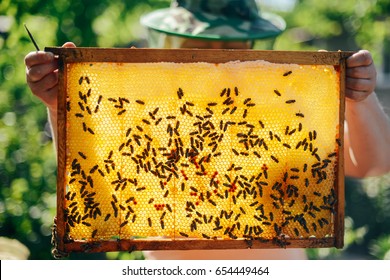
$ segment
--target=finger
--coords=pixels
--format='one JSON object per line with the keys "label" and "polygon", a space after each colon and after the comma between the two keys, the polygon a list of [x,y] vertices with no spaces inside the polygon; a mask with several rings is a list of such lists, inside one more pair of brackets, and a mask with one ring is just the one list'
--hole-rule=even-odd
{"label": "finger", "polygon": [[28,84],[33,94],[42,100],[46,103],[44,99],[45,95],[45,93],[58,85],[58,73],[57,71],[55,72],[50,73],[52,74],[47,75],[42,79],[37,82],[28,82]]}
{"label": "finger", "polygon": [[29,68],[34,67],[32,66],[40,64],[51,63],[54,59],[54,54],[49,52],[46,52],[41,51],[37,52],[31,52],[25,56],[25,65]]}
{"label": "finger", "polygon": [[368,66],[362,66],[364,67],[359,67],[347,68],[346,72],[346,76],[348,77],[360,79],[365,79],[376,80],[376,72],[374,67]]}
{"label": "finger", "polygon": [[368,66],[374,63],[371,55],[369,51],[365,50],[361,50],[356,53],[355,53],[347,59],[346,63],[347,65],[347,67],[351,67]]}
{"label": "finger", "polygon": [[346,88],[349,89],[357,91],[372,93],[375,89],[375,83],[371,81],[373,80],[367,79],[357,79],[349,77],[349,78],[346,79]]}
{"label": "finger", "polygon": [[358,102],[362,101],[367,98],[370,94],[370,92],[364,92],[351,89],[348,89],[347,87],[345,94],[346,97],[351,100]]}
{"label": "finger", "polygon": [[26,69],[26,78],[28,82],[36,82],[42,79],[47,75],[54,71],[58,68],[58,63],[57,59],[54,59],[54,60],[48,63],[41,64],[37,64],[31,67]]}
{"label": "finger", "polygon": [[62,47],[67,48],[73,48],[77,46],[72,42],[66,42],[66,43],[62,45]]}

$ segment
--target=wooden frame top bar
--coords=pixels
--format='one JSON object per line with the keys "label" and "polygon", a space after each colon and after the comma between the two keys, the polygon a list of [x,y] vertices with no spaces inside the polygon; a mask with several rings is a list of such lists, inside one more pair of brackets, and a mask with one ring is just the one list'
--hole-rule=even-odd
{"label": "wooden frame top bar", "polygon": [[275,63],[292,63],[292,57],[295,64],[318,65],[340,65],[342,60],[353,54],[353,52],[343,52],[345,51],[329,52],[301,51],[268,51],[246,50],[233,50],[187,49],[171,49],[117,48],[68,48],[48,47],[44,50],[59,55],[67,62],[104,62],[137,63],[160,62],[180,62],[185,63],[198,62],[221,63],[232,61],[245,61],[264,60]]}

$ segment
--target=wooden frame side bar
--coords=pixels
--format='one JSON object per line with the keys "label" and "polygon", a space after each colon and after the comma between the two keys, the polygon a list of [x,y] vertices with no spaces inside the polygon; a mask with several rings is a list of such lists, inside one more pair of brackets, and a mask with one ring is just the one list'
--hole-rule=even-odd
{"label": "wooden frame side bar", "polygon": [[65,206],[65,196],[66,188],[65,184],[66,174],[65,175],[66,167],[66,154],[67,146],[66,148],[67,138],[66,128],[67,112],[66,108],[67,98],[66,91],[67,79],[66,75],[67,71],[67,65],[64,58],[60,55],[59,60],[59,86],[57,110],[57,180],[57,209],[56,226],[57,232],[55,237],[58,243],[58,247],[57,248],[59,252],[66,252],[65,246],[62,241],[65,240],[65,236],[66,224],[64,212]]}
{"label": "wooden frame side bar", "polygon": [[338,161],[338,169],[336,172],[336,180],[337,182],[335,191],[338,200],[336,206],[336,213],[334,226],[335,226],[334,232],[336,237],[334,246],[337,248],[342,248],[344,244],[344,231],[345,197],[344,188],[345,190],[344,181],[345,176],[344,163],[344,134],[345,112],[345,107],[346,71],[346,58],[342,58],[340,61],[340,69],[339,73],[340,87],[340,94],[339,117],[339,125],[340,123],[338,142],[339,146]]}

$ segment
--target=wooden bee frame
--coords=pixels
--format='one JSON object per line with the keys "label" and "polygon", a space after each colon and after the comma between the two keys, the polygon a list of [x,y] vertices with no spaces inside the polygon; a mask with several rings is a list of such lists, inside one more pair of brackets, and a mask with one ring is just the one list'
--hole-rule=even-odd
{"label": "wooden bee frame", "polygon": [[[58,168],[57,191],[57,214],[53,237],[55,255],[62,255],[72,252],[97,252],[120,251],[149,250],[182,250],[201,249],[284,248],[307,248],[330,247],[342,248],[344,232],[344,173],[343,154],[344,114],[345,106],[344,102],[346,58],[353,53],[347,52],[303,52],[281,51],[229,50],[199,50],[185,49],[175,50],[141,49],[66,48],[45,48],[59,57],[59,81],[58,114],[57,124],[58,128]],[[69,65],[73,63],[98,63],[102,62],[123,64],[130,63],[158,63],[162,62],[177,63],[192,63],[203,62],[217,65],[234,61],[248,62],[260,60],[276,64],[319,65],[331,66],[336,70],[339,81],[338,136],[337,141],[339,145],[335,167],[334,200],[332,205],[333,217],[333,231],[331,235],[318,238],[312,236],[304,237],[298,237],[281,233],[276,237],[270,239],[259,237],[252,237],[247,234],[245,238],[235,238],[233,234],[228,238],[211,238],[205,234],[199,238],[187,238],[184,233],[176,238],[123,238],[119,237],[108,239],[85,239],[75,240],[69,234],[68,218],[69,214],[66,203],[68,176],[66,169],[69,162],[67,147],[68,135],[67,130],[69,126],[67,116],[69,109],[67,86],[68,82]],[[284,72],[284,76],[290,76],[291,72]],[[296,101],[290,99],[285,103],[292,103]],[[275,94],[280,95],[280,92],[275,89]],[[79,152],[80,156],[85,157],[83,153]],[[275,157],[271,156],[274,161],[278,161]],[[304,114],[296,113],[298,117]],[[278,231],[277,225],[274,231]],[[87,127],[83,127],[86,132]],[[96,230],[92,235],[96,234]]]}

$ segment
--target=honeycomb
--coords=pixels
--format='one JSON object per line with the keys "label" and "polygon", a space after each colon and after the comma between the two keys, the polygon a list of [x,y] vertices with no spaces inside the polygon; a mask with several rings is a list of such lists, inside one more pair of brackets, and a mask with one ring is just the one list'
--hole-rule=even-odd
{"label": "honeycomb", "polygon": [[294,239],[313,237],[320,238],[334,236],[336,170],[339,150],[339,78],[334,66],[324,65],[277,64],[263,61],[217,63],[68,63],[66,75],[67,108],[66,121],[66,183],[65,208],[66,234],[69,239],[93,241],[145,237],[164,237],[172,239],[238,239],[259,238],[270,240],[281,236]]}

